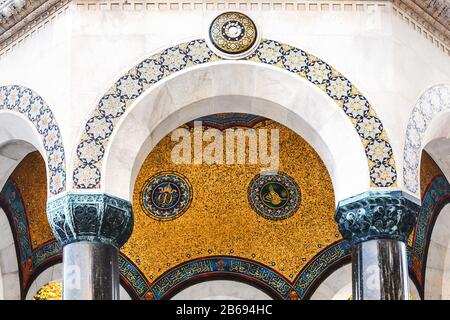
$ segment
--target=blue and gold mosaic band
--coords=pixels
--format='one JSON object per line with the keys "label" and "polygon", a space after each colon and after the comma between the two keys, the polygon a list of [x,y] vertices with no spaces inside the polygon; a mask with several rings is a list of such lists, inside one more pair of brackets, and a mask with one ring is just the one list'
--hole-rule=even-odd
{"label": "blue and gold mosaic band", "polygon": [[294,288],[296,292],[301,299],[309,298],[320,283],[322,279],[335,270],[343,263],[350,260],[350,243],[342,240],[326,248],[313,258],[303,270],[299,274],[294,282]]}
{"label": "blue and gold mosaic band", "polygon": [[416,227],[413,234],[411,246],[409,247],[408,256],[410,272],[416,280],[416,286],[423,299],[425,287],[424,285],[425,281],[428,253],[431,237],[435,223],[443,207],[449,203],[450,203],[450,185],[444,175],[436,177],[431,181],[422,197],[422,205],[418,217]]}
{"label": "blue and gold mosaic band", "polygon": [[257,283],[267,289],[274,296],[280,299],[287,299],[292,287],[289,281],[275,271],[267,267],[252,261],[240,258],[223,256],[225,257],[211,257],[190,261],[174,268],[170,270],[154,281],[151,286],[151,291],[154,299],[165,299],[175,292],[177,288],[181,286],[188,281],[203,277],[217,275],[228,275],[241,276]]}

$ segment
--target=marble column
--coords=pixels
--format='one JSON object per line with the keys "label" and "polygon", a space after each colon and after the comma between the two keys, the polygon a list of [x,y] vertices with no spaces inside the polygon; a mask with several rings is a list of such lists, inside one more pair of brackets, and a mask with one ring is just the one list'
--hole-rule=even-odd
{"label": "marble column", "polygon": [[367,192],[339,202],[335,215],[335,219],[338,224],[342,236],[352,244],[352,265],[353,299],[358,300],[409,300],[409,282],[406,246],[408,238],[416,222],[420,201],[409,194],[399,191],[384,191],[382,192]]}
{"label": "marble column", "polygon": [[119,249],[127,241],[131,234],[133,226],[133,220],[132,207],[130,202],[102,193],[66,193],[49,201],[47,212],[49,223],[57,239],[63,247],[63,300],[119,300],[119,278],[118,261]]}

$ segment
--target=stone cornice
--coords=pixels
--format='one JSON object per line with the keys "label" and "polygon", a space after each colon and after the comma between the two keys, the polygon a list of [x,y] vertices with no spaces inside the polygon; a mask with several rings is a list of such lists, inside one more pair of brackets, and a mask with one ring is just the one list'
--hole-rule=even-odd
{"label": "stone cornice", "polygon": [[326,11],[359,11],[368,10],[376,6],[383,7],[391,4],[394,12],[440,49],[450,55],[450,35],[449,0],[301,0],[253,1],[247,0],[233,1],[211,0],[184,1],[168,0],[162,1],[134,0],[35,0],[26,2],[26,6],[7,19],[0,15],[0,56],[11,47],[45,23],[63,7],[67,4],[73,2],[79,9],[96,10],[169,10],[173,11],[192,10],[249,10]]}
{"label": "stone cornice", "polygon": [[48,19],[64,6],[70,2],[70,0],[40,0],[36,1],[28,1],[24,8],[7,19],[0,15],[0,53],[15,42],[20,40],[25,36],[35,30],[40,24]]}
{"label": "stone cornice", "polygon": [[412,18],[426,29],[438,37],[448,46],[450,45],[450,4],[449,0],[436,0],[432,1],[428,0],[393,0],[394,5],[408,13]]}

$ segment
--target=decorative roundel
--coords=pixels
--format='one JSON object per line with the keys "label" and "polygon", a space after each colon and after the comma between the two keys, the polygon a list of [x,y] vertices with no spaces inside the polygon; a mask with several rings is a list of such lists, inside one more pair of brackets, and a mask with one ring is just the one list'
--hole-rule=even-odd
{"label": "decorative roundel", "polygon": [[258,32],[255,24],[249,17],[242,13],[236,12],[225,12],[216,17],[211,24],[209,30],[209,40],[212,45],[212,49],[219,55],[229,58],[241,58],[249,54],[257,47],[258,41]]}
{"label": "decorative roundel", "polygon": [[294,180],[294,179],[286,174],[279,172],[278,174],[270,175],[263,175],[259,174],[254,177],[248,187],[247,195],[250,205],[255,212],[266,219],[275,220],[281,220],[286,219],[293,215],[298,209],[301,203],[301,194],[299,186]]}
{"label": "decorative roundel", "polygon": [[179,217],[187,210],[191,202],[193,194],[191,185],[187,179],[187,178],[178,173],[168,172],[161,172],[147,180],[141,192],[140,197],[141,206],[149,217],[159,220],[171,220]]}

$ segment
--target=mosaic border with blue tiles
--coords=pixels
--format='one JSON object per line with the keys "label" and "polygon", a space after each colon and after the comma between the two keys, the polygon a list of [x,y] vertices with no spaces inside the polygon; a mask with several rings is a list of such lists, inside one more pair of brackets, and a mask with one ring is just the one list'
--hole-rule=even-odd
{"label": "mosaic border with blue tiles", "polygon": [[[101,174],[104,157],[112,135],[120,119],[131,104],[149,88],[160,80],[180,71],[200,64],[217,62],[223,59],[212,52],[204,39],[196,39],[164,50],[145,59],[118,79],[101,99],[91,113],[84,127],[84,131],[77,147],[77,153],[74,160],[73,185],[75,189],[99,189],[101,185]],[[324,92],[340,107],[351,122],[364,147],[367,159],[370,179],[372,187],[391,187],[396,186],[397,174],[393,152],[386,130],[367,98],[345,77],[331,66],[320,59],[300,49],[272,40],[265,39],[260,42],[254,53],[244,59],[249,61],[277,67],[303,78]]]}
{"label": "mosaic border with blue tiles", "polygon": [[252,282],[256,282],[272,292],[281,299],[287,299],[292,287],[289,281],[277,272],[261,264],[246,259],[227,256],[218,256],[212,257],[202,258],[186,262],[166,272],[152,283],[150,289],[154,299],[158,300],[166,298],[179,287],[186,283],[202,277],[225,275],[241,277],[248,279]]}
{"label": "mosaic border with blue tiles", "polygon": [[326,248],[314,257],[308,264],[299,274],[294,282],[294,288],[300,298],[306,298],[311,296],[313,292],[326,275],[337,269],[342,263],[350,259],[351,252],[350,251],[350,244],[348,241],[342,240]]}
{"label": "mosaic border with blue tiles", "polygon": [[64,191],[66,187],[66,177],[65,154],[61,132],[56,120],[52,111],[43,98],[32,90],[28,88],[17,85],[0,86],[0,112],[12,112],[20,114],[26,117],[30,123],[34,126],[41,139],[46,156],[48,190],[51,195],[56,195]]}
{"label": "mosaic border with blue tiles", "polygon": [[413,237],[412,247],[410,247],[408,261],[412,272],[417,280],[418,290],[422,297],[424,296],[424,286],[426,274],[426,265],[429,245],[433,230],[434,224],[444,206],[450,202],[450,185],[445,176],[436,176],[428,186],[423,196],[421,209],[419,213],[415,231]]}

